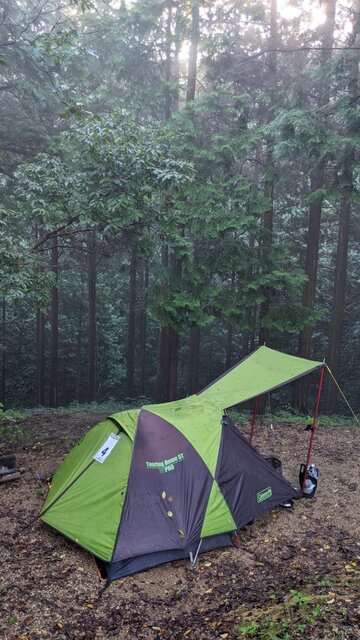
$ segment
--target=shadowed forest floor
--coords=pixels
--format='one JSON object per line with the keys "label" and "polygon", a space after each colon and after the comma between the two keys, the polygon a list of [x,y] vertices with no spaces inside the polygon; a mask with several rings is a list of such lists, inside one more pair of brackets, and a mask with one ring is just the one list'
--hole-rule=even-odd
{"label": "shadowed forest floor", "polygon": [[[239,547],[217,550],[200,556],[194,568],[186,561],[174,562],[113,583],[98,601],[98,592],[102,585],[92,556],[38,521],[13,539],[12,534],[37,515],[46,494],[46,481],[39,479],[50,476],[69,449],[102,415],[78,413],[67,415],[33,415],[22,422],[23,434],[15,446],[1,445],[0,450],[16,452],[19,467],[25,467],[20,480],[0,485],[0,613],[0,639],[5,640],[37,640],[51,638],[59,640],[149,639],[241,640],[247,638],[266,640],[316,639],[349,640],[360,638],[360,473],[359,469],[360,431],[353,428],[317,428],[313,458],[320,470],[319,485],[315,500],[295,502],[294,510],[273,509],[239,534]],[[275,455],[282,460],[284,475],[296,484],[300,462],[304,462],[309,434],[304,431],[304,425],[275,425],[275,430],[258,425],[253,444],[265,455]]]}

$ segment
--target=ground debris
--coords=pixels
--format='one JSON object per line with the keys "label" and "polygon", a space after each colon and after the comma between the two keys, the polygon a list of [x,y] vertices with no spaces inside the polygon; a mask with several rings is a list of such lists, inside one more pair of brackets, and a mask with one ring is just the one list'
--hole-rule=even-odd
{"label": "ground debris", "polygon": [[[25,529],[13,541],[12,534],[27,524],[39,513],[47,487],[34,477],[48,478],[72,445],[102,416],[83,413],[70,415],[39,415],[26,419],[26,441],[20,442],[16,454],[19,466],[25,469],[20,481],[1,486],[0,551],[0,640],[180,640],[184,638],[191,640],[237,640],[276,637],[276,627],[268,629],[259,626],[265,618],[283,626],[282,633],[296,640],[304,637],[349,640],[360,638],[360,548],[358,534],[360,495],[355,488],[360,485],[358,462],[360,446],[357,430],[318,427],[313,458],[321,470],[316,501],[297,501],[292,512],[277,508],[265,514],[238,535],[238,547],[214,551],[200,557],[193,568],[187,560],[170,563],[114,583],[98,601],[98,576],[92,556],[39,521]],[[295,484],[308,439],[301,426],[278,425],[270,440],[265,428],[255,433],[255,446],[265,455],[275,452],[282,461],[285,475]],[[333,473],[334,457],[341,448],[341,459],[336,458],[336,482]],[[351,482],[344,481],[351,470]],[[290,631],[285,628],[290,617]]]}

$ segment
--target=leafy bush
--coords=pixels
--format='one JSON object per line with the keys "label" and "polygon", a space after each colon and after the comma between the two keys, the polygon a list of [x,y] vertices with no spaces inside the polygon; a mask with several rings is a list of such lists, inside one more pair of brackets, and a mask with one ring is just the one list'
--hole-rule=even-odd
{"label": "leafy bush", "polygon": [[0,438],[10,442],[11,443],[16,443],[23,434],[23,426],[19,424],[19,420],[23,419],[25,417],[22,413],[10,410],[4,412],[4,407],[2,403],[0,403]]}

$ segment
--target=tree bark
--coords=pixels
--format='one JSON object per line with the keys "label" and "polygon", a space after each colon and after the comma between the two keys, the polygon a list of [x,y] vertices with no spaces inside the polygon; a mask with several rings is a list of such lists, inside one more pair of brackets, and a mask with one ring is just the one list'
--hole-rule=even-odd
{"label": "tree bark", "polygon": [[177,380],[178,358],[178,346],[179,340],[178,333],[173,327],[168,327],[168,345],[169,361],[168,365],[169,373],[169,377],[167,395],[167,400],[172,401],[176,400],[177,396]]}
{"label": "tree bark", "polygon": [[88,339],[88,402],[94,402],[96,399],[96,316],[96,248],[95,231],[89,231],[88,242],[88,328],[89,332]]}
{"label": "tree bark", "polygon": [[58,407],[58,318],[59,296],[58,288],[59,270],[59,261],[58,238],[56,234],[52,239],[51,260],[51,267],[54,277],[54,282],[51,295],[50,326],[51,333],[50,338],[50,364],[49,387],[49,405],[53,407]]}
{"label": "tree bark", "polygon": [[[340,180],[341,186],[341,195],[339,225],[332,307],[329,335],[328,364],[336,379],[340,379],[341,369],[342,336],[344,320],[349,236],[351,209],[353,190],[353,168],[355,160],[354,148],[348,145],[344,157]],[[347,55],[349,63],[349,103],[354,104],[359,94],[359,73],[360,19],[360,0],[354,2],[353,49],[349,51]],[[337,389],[328,375],[325,386],[324,401],[326,413],[334,413],[336,407]],[[350,120],[348,131],[349,138],[356,139],[357,132],[357,125]]]}
{"label": "tree bark", "polygon": [[[340,379],[342,331],[344,318],[348,249],[351,205],[353,174],[352,169],[349,167],[342,172],[342,181],[345,183],[342,189],[342,198],[340,206],[340,213],[338,237],[332,307],[329,335],[328,364],[336,379]],[[336,403],[337,391],[336,387],[327,375],[327,383],[325,387],[324,400],[325,412],[329,414],[334,413]]]}
{"label": "tree bark", "polygon": [[6,301],[5,296],[2,299],[2,324],[1,328],[2,348],[2,362],[1,371],[2,375],[1,384],[1,402],[5,408],[6,398]]}
{"label": "tree bark", "polygon": [[192,22],[191,25],[191,35],[189,55],[188,70],[187,82],[186,103],[195,100],[197,72],[197,65],[198,49],[200,37],[200,33],[199,29],[200,25],[199,16],[199,0],[192,0],[191,5]]}
{"label": "tree bark", "polygon": [[83,300],[81,295],[79,302],[78,319],[77,333],[76,348],[76,359],[77,363],[76,370],[75,395],[76,402],[81,402],[81,377],[82,365],[81,367],[82,359],[82,348],[83,326]]}
{"label": "tree bark", "polygon": [[229,322],[228,325],[227,329],[226,346],[225,368],[225,371],[229,369],[230,368],[232,363],[233,347],[233,327]]}
{"label": "tree bark", "polygon": [[[273,153],[273,139],[269,138],[267,142],[266,169],[268,174],[265,181],[264,190],[264,194],[265,198],[268,203],[268,207],[263,216],[261,250],[261,260],[263,267],[265,273],[270,273],[272,269],[273,220],[274,212],[274,183],[273,168],[274,164]],[[269,74],[271,85],[271,107],[269,111],[268,121],[272,119],[276,98],[277,68],[277,48],[278,44],[277,23],[277,0],[270,0],[270,30],[269,47],[270,51],[269,56]],[[271,305],[272,291],[270,287],[266,287],[263,292],[264,300],[260,305],[259,314],[259,321],[260,325],[259,334],[259,344],[262,345],[269,342],[269,328],[265,326],[264,322],[270,310]]]}
{"label": "tree bark", "polygon": [[[308,279],[303,288],[302,306],[310,311],[314,311],[315,301],[320,239],[322,204],[322,196],[320,192],[317,197],[313,198],[309,206],[308,229],[305,262],[305,273]],[[323,28],[323,47],[320,62],[320,70],[323,75],[320,82],[318,103],[319,107],[327,105],[329,101],[330,82],[323,73],[332,55],[335,22],[336,0],[327,0],[326,9],[326,21]],[[294,386],[294,404],[300,413],[307,413],[308,408],[307,401],[309,380],[305,377],[296,382]],[[309,325],[300,330],[298,344],[298,355],[306,359],[310,358],[313,326]],[[321,158],[312,170],[310,178],[310,193],[315,193],[324,187],[324,172],[325,162]]]}
{"label": "tree bark", "polygon": [[[177,393],[178,348],[179,340],[177,329],[171,325],[160,327],[159,338],[159,346],[158,367],[156,383],[156,396],[159,401],[171,401],[176,399]],[[199,38],[199,0],[192,0],[192,24],[186,99],[193,100],[195,96],[196,86],[197,53]],[[172,104],[170,88],[171,76],[171,48],[172,34],[171,30],[172,22],[172,11],[173,5],[172,1],[168,0],[167,5],[168,12],[166,30],[166,77],[167,89],[165,93],[165,120],[170,119]],[[168,247],[164,246],[162,252],[162,266],[168,266],[172,285],[176,281],[180,288],[182,267],[181,259],[177,259],[174,253],[169,251]]]}
{"label": "tree bark", "polygon": [[[159,402],[163,402],[175,400],[177,395],[178,346],[179,342],[177,329],[169,324],[166,326],[161,326],[159,334],[159,349],[158,368],[156,384],[156,397]],[[162,249],[162,267],[168,271],[168,283],[175,287],[179,287],[181,282],[182,266],[182,260],[176,258],[173,252],[169,252],[167,245],[164,245]]]}
{"label": "tree bark", "polygon": [[140,374],[140,394],[144,397],[146,388],[146,366],[147,362],[146,353],[147,325],[148,288],[149,286],[149,265],[147,260],[144,265],[143,283],[142,302],[139,325],[140,324]]}
{"label": "tree bark", "polygon": [[172,104],[171,93],[172,64],[171,55],[172,31],[172,22],[173,4],[172,0],[167,0],[166,6],[167,8],[166,33],[165,50],[165,87],[164,94],[165,98],[164,109],[164,117],[166,121],[170,119],[171,113],[171,102]]}
{"label": "tree bark", "polygon": [[168,400],[167,393],[167,385],[166,374],[168,366],[169,357],[168,334],[168,327],[162,326],[159,331],[158,358],[158,364],[156,382],[155,397],[157,402],[164,402]]}
{"label": "tree bark", "polygon": [[174,40],[175,46],[174,53],[172,80],[173,87],[172,96],[172,108],[174,112],[177,112],[179,108],[179,89],[180,69],[179,56],[182,42],[181,37],[182,8],[180,4],[179,4],[176,10],[175,27]]}
{"label": "tree bark", "polygon": [[37,402],[38,406],[45,406],[45,313],[40,309],[38,308],[36,318],[36,333],[37,355]]}
{"label": "tree bark", "polygon": [[194,326],[190,327],[189,336],[189,361],[188,368],[189,366],[188,385],[188,392],[190,395],[197,392],[199,389],[199,374],[200,352],[200,338],[201,332],[200,327]]}
{"label": "tree bark", "polygon": [[136,242],[133,240],[131,248],[130,263],[129,301],[128,323],[127,340],[127,371],[126,384],[127,394],[130,398],[134,396],[134,381],[135,359],[136,312],[136,301],[137,293],[136,289],[137,259],[137,249]]}

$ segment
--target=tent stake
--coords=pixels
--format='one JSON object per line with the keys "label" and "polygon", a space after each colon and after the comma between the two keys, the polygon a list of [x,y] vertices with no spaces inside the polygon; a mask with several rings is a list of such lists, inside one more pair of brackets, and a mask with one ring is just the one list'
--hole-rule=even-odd
{"label": "tent stake", "polygon": [[253,435],[256,419],[257,408],[258,402],[258,397],[256,397],[254,402],[252,416],[252,421],[251,430],[249,438],[249,442],[251,445],[252,441]]}
{"label": "tent stake", "polygon": [[307,471],[309,466],[314,437],[319,407],[320,401],[323,382],[324,373],[325,369],[325,364],[321,370],[320,378],[318,388],[317,398],[314,413],[311,434],[308,447],[307,454],[304,477],[302,484],[301,491],[301,498],[303,498]]}
{"label": "tent stake", "polygon": [[194,566],[197,560],[197,559],[202,542],[202,539],[200,539],[199,544],[198,546],[194,558],[192,552],[190,552],[190,563],[191,561],[192,566]]}

